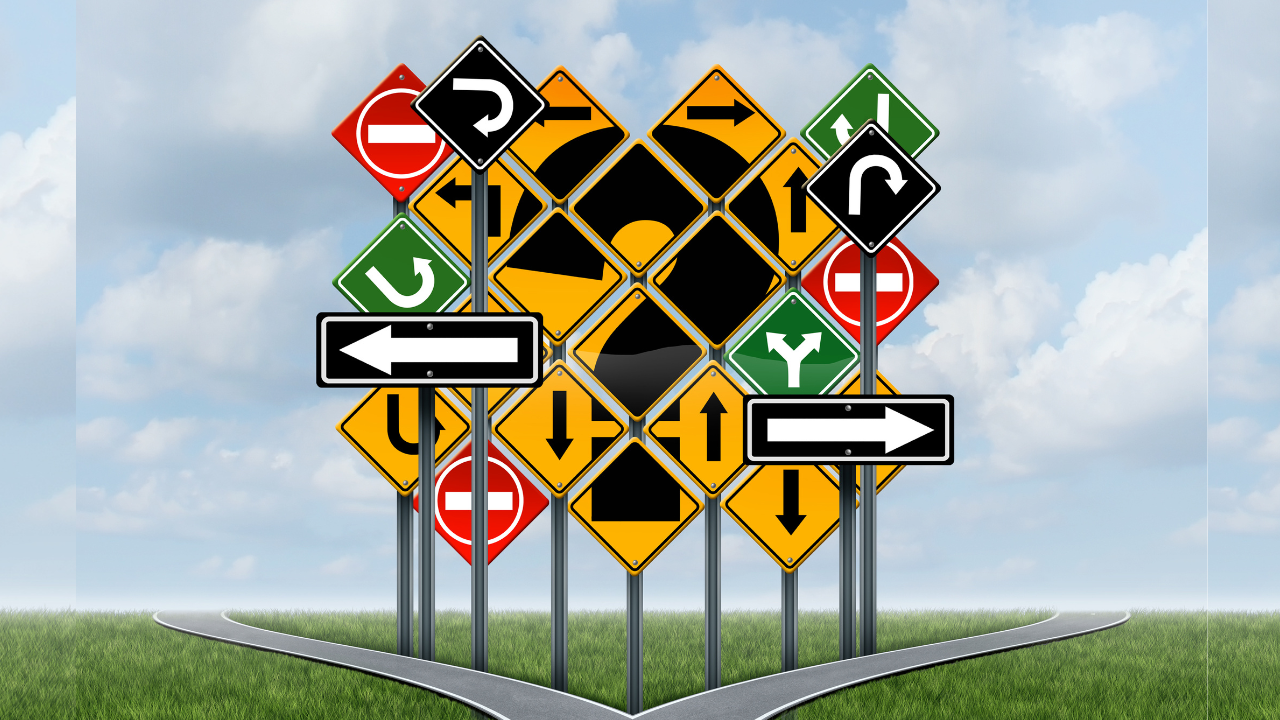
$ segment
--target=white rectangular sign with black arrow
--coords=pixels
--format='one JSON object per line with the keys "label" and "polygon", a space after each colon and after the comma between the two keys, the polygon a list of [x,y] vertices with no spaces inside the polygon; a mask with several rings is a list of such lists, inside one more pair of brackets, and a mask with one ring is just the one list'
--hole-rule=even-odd
{"label": "white rectangular sign with black arrow", "polygon": [[745,401],[745,461],[750,464],[952,464],[954,460],[953,433],[954,399],[948,395],[837,396],[746,396]]}
{"label": "white rectangular sign with black arrow", "polygon": [[317,315],[317,384],[322,387],[403,387],[428,386],[481,387],[527,387],[539,385],[542,379],[540,361],[542,325],[540,314],[499,313],[460,314],[420,313],[321,313]]}

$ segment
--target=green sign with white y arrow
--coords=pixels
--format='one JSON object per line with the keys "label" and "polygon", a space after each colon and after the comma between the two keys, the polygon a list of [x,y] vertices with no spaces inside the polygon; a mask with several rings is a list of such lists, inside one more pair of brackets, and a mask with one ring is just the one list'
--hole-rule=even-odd
{"label": "green sign with white y arrow", "polygon": [[938,135],[938,129],[872,64],[867,64],[804,128],[801,135],[825,158],[830,158],[868,119],[875,119],[912,158],[917,157]]}
{"label": "green sign with white y arrow", "polygon": [[842,331],[824,318],[800,292],[793,290],[784,295],[778,302],[725,357],[730,364],[741,373],[750,384],[766,394],[824,394],[859,361],[859,354]]}
{"label": "green sign with white y arrow", "polygon": [[398,214],[333,281],[334,286],[358,309],[365,312],[437,312],[446,308],[465,291],[469,284],[469,279],[454,261],[444,253],[404,214]]}

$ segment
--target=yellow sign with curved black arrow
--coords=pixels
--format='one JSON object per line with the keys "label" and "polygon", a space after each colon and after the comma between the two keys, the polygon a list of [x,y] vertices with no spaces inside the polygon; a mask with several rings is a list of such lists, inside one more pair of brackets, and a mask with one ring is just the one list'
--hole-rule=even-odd
{"label": "yellow sign with curved black arrow", "polygon": [[562,66],[556,68],[538,88],[548,105],[511,146],[509,152],[549,193],[557,202],[562,202],[625,141],[630,133]]}
{"label": "yellow sign with curved black arrow", "polygon": [[782,138],[784,130],[719,65],[715,65],[648,134],[714,201],[719,201],[738,180]]}
{"label": "yellow sign with curved black arrow", "polygon": [[[335,426],[338,431],[402,495],[410,494],[418,483],[418,397],[420,390],[412,388],[375,388]],[[435,461],[442,461],[468,435],[470,424],[463,415],[437,391],[435,395],[436,436]]]}
{"label": "yellow sign with curved black arrow", "polygon": [[[469,266],[471,258],[472,228],[471,187],[473,170],[458,157],[411,205],[411,210]],[[501,159],[487,169],[488,205],[488,245],[489,261],[493,259],[540,215],[546,206],[544,201],[521,181]]]}

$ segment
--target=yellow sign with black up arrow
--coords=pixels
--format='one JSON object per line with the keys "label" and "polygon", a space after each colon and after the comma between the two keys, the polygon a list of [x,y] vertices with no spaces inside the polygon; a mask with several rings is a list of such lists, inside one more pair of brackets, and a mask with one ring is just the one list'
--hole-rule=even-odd
{"label": "yellow sign with black up arrow", "polygon": [[639,440],[633,438],[569,504],[570,513],[633,575],[638,574],[700,513],[704,505],[665,468]]}
{"label": "yellow sign with black up arrow", "polygon": [[735,475],[744,467],[743,390],[727,375],[719,364],[713,362],[708,364],[695,380],[649,422],[645,432],[688,473],[708,495],[715,496],[724,490]]}
{"label": "yellow sign with black up arrow", "polygon": [[542,313],[544,330],[558,345],[622,282],[625,276],[609,257],[585,236],[561,209],[556,209],[518,245],[508,258],[491,272],[492,282],[516,302],[524,312]]}
{"label": "yellow sign with black up arrow", "polygon": [[794,275],[818,252],[835,233],[837,225],[805,194],[804,184],[821,165],[793,138],[725,205],[728,212],[738,222]]}
{"label": "yellow sign with black up arrow", "polygon": [[[411,205],[412,211],[457,254],[469,265],[471,260],[472,226],[471,191],[472,169],[458,157]],[[487,169],[488,249],[490,261],[499,254],[542,213],[545,203],[514,174],[501,158]]]}
{"label": "yellow sign with black up arrow", "polygon": [[623,259],[632,272],[641,273],[704,213],[706,207],[701,198],[662,161],[643,141],[633,144],[590,186],[572,206],[573,213],[580,218],[590,231]]}
{"label": "yellow sign with black up arrow", "polygon": [[546,108],[510,147],[510,154],[559,202],[563,202],[630,135],[579,82],[562,65],[552,72],[537,89],[547,102]]}
{"label": "yellow sign with black up arrow", "polygon": [[794,572],[839,526],[839,486],[837,480],[818,466],[793,466],[769,465],[761,467],[739,484],[735,490],[724,502],[725,511],[787,572]]}
{"label": "yellow sign with black up arrow", "polygon": [[[412,492],[418,481],[418,442],[419,438],[418,405],[419,388],[375,388],[337,424],[336,429],[359,452],[404,496]],[[470,430],[470,422],[437,391],[435,395],[436,438],[435,459],[438,463],[457,447]]]}
{"label": "yellow sign with black up arrow", "polygon": [[563,361],[556,361],[546,375],[542,385],[528,392],[494,427],[494,434],[504,441],[556,497],[563,497],[597,460],[605,452],[626,432],[627,426],[594,395],[569,369]]}
{"label": "yellow sign with black up arrow", "polygon": [[648,134],[714,201],[719,201],[737,181],[782,138],[783,130],[719,65],[715,65]]}

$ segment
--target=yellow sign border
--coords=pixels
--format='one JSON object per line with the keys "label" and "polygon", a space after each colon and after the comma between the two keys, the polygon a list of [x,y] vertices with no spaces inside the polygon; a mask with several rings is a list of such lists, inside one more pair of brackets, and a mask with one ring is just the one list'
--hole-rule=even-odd
{"label": "yellow sign border", "polygon": [[[725,510],[744,531],[787,573],[793,573],[839,527],[840,521],[837,512],[837,518],[810,547],[790,564],[786,563],[731,507],[732,500],[759,474],[769,468],[785,468],[790,466],[770,465],[760,467],[739,483],[732,494],[721,503]],[[837,477],[833,477],[822,465],[812,465],[830,482],[839,490],[839,483]]]}
{"label": "yellow sign border", "polygon": [[[385,388],[374,387],[334,426],[340,435],[384,477],[400,495],[407,496],[414,492],[418,484],[418,480],[406,488],[402,488],[373,456],[365,450],[362,445],[343,428],[348,421],[372,399],[375,394]],[[460,446],[470,435],[471,425],[465,414],[450,402],[447,395],[436,389],[434,393],[463,423],[465,428],[461,434],[442,451],[436,453],[435,460],[437,464]]]}
{"label": "yellow sign border", "polygon": [[729,383],[740,396],[748,395],[732,378],[718,362],[710,361],[693,380],[686,384],[675,398],[654,413],[658,416],[646,423],[645,432],[665,454],[678,464],[681,469],[708,495],[714,497],[718,496],[726,490],[742,472],[746,465],[745,458],[728,476],[718,489],[711,488],[690,468],[681,460],[671,455],[652,431],[653,423],[657,421],[666,410],[682,400],[687,393],[710,372],[718,371],[723,379]]}

